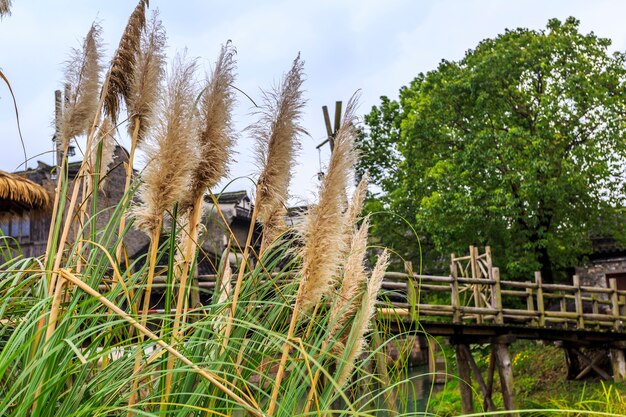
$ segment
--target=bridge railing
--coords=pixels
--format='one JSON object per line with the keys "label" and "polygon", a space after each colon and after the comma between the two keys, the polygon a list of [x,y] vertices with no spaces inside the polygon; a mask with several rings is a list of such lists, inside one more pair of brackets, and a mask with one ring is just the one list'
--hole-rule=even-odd
{"label": "bridge railing", "polygon": [[492,279],[445,276],[438,276],[387,272],[383,287],[390,302],[381,304],[381,314],[406,316],[412,320],[449,321],[456,323],[479,323],[512,324],[531,326],[564,326],[582,329],[587,328],[623,331],[626,324],[626,291],[618,290],[616,280],[610,279],[608,288],[583,286],[576,275],[573,279],[573,285],[553,284],[543,284],[540,272],[535,273],[535,280],[525,282],[500,280],[499,269],[493,267]]}
{"label": "bridge railing", "polygon": [[[616,279],[609,279],[609,287],[582,286],[577,276],[573,276],[573,285],[543,283],[540,272],[535,273],[535,280],[523,282],[501,280],[498,268],[493,267],[490,275],[494,278],[479,278],[429,275],[395,272],[387,272],[382,285],[383,292],[379,308],[380,313],[387,316],[399,316],[407,320],[444,321],[460,324],[467,323],[485,323],[533,326],[560,326],[618,331],[626,331],[626,291],[618,290]],[[199,275],[198,286],[206,291],[211,291],[215,288],[216,275]],[[155,286],[165,285],[165,280],[155,277]]]}

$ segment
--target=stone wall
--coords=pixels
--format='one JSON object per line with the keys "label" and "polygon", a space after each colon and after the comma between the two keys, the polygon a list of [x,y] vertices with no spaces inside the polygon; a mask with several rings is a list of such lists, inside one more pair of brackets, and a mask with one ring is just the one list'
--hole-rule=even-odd
{"label": "stone wall", "polygon": [[580,277],[582,286],[591,286],[605,288],[607,287],[607,283],[606,274],[626,274],[626,257],[616,257],[599,260],[590,261],[588,265],[576,268],[576,274]]}

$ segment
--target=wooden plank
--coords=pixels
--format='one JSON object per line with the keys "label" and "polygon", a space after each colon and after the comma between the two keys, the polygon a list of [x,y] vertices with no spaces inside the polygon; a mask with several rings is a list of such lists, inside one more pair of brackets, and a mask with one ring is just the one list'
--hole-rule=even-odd
{"label": "wooden plank", "polygon": [[501,295],[504,296],[508,296],[522,298],[526,298],[528,294],[528,291],[533,291],[533,289],[531,288],[527,288],[523,291],[519,290],[501,290]]}
{"label": "wooden plank", "polygon": [[[533,290],[529,288],[526,289],[527,295],[526,293],[527,310],[528,312],[533,314],[533,317],[535,317],[534,296]],[[534,318],[532,322],[536,326],[536,322]]]}
{"label": "wooden plank", "polygon": [[536,283],[530,282],[525,282],[511,281],[501,280],[501,286],[503,287],[516,288],[521,288],[523,289],[527,288],[531,288],[535,289],[537,287]]}
{"label": "wooden plank", "polygon": [[458,308],[462,314],[466,314],[493,315],[495,316],[498,312],[498,310],[488,307],[478,307],[466,306],[462,306]]}
{"label": "wooden plank", "polygon": [[458,277],[457,279],[458,283],[476,285],[474,284],[493,285],[494,283],[495,282],[491,279],[485,278],[476,278]]}
{"label": "wooden plank", "polygon": [[333,135],[330,118],[327,106],[322,106],[324,120],[327,133],[327,137],[330,139]]}
{"label": "wooden plank", "polygon": [[575,288],[573,286],[560,284],[543,284],[544,292],[545,290],[554,291],[561,291],[571,293],[573,294],[575,292]]}
{"label": "wooden plank", "polygon": [[333,134],[337,134],[336,133],[339,129],[341,124],[342,108],[342,101],[336,101],[335,106],[335,114],[334,127]]}
{"label": "wooden plank", "polygon": [[[450,283],[453,279],[449,276],[437,276],[422,274],[413,274],[413,279],[419,282],[435,282]],[[398,281],[405,282],[407,279],[407,274],[403,272],[386,272],[383,280],[390,281],[396,280]]]}
{"label": "wooden plank", "polygon": [[541,314],[537,311],[531,311],[515,309],[509,309],[503,308],[502,311],[504,316],[511,317],[527,317],[532,318],[537,317]]}

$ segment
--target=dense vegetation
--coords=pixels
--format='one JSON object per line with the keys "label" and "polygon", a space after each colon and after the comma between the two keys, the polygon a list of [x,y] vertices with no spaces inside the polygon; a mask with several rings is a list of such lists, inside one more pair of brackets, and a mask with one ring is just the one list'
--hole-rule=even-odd
{"label": "dense vegetation", "polygon": [[[304,63],[298,56],[276,89],[266,92],[254,132],[260,169],[248,242],[238,242],[229,229],[230,243],[222,256],[210,302],[191,305],[191,293],[199,291],[193,278],[204,234],[203,201],[229,169],[235,136],[231,121],[236,63],[233,45],[224,45],[208,79],[196,79],[196,61],[178,56],[165,71],[165,34],[157,15],[146,19],[148,0],[139,1],[105,75],[100,46],[100,28],[93,24],[81,48],[74,51],[68,63],[65,96],[55,136],[60,155],[50,234],[44,256],[24,259],[13,239],[0,235],[0,257],[10,260],[0,266],[0,416],[224,416],[228,415],[287,416],[312,414],[363,415],[379,408],[396,409],[389,393],[395,376],[388,374],[380,343],[370,350],[367,336],[388,258],[383,250],[372,271],[364,268],[369,223],[360,216],[366,185],[364,181],[350,201],[345,198],[355,159],[354,100],[349,103],[316,204],[310,208],[299,231],[290,230],[285,223],[285,204],[301,127]],[[103,208],[98,204],[99,190],[111,165],[111,153],[120,127],[127,127],[132,139],[129,160],[122,161],[128,173],[124,197],[115,206]],[[146,233],[150,239],[149,251],[138,259],[128,259],[124,239],[132,226]],[[84,161],[75,177],[68,175],[67,154],[72,140],[86,136]],[[142,149],[149,159],[140,176],[132,178],[135,149]],[[262,241],[251,241],[256,219],[261,225]],[[148,313],[159,302],[165,313]],[[231,266],[231,251],[239,263]]]}
{"label": "dense vegetation", "polygon": [[407,86],[401,88],[399,100],[384,98],[365,118],[368,129],[360,142],[362,153],[360,169],[369,173],[382,192],[369,204],[370,211],[390,210],[395,216],[373,216],[373,230],[383,243],[416,260],[419,249],[407,224],[413,226],[421,238],[426,256],[425,267],[432,270],[441,259],[446,263],[451,252],[464,253],[469,245],[491,245],[496,263],[509,278],[530,279],[534,270],[541,270],[545,281],[550,282],[591,250],[591,238],[598,236],[624,239],[626,227],[623,209],[626,196],[623,179],[626,167],[626,56],[620,52],[609,54],[610,40],[579,32],[577,19],[569,18],[564,22],[554,19],[541,31],[523,29],[509,30],[496,38],[484,40],[457,62],[443,60],[436,70],[418,76]]}
{"label": "dense vegetation", "polygon": [[[515,380],[515,397],[517,408],[525,411],[519,414],[526,416],[562,416],[575,417],[589,415],[622,416],[626,414],[626,396],[624,396],[625,383],[606,382],[595,379],[583,381],[569,381],[564,378],[567,372],[563,350],[554,346],[525,341],[520,341],[511,345],[512,363]],[[429,405],[429,410],[441,417],[461,415],[460,396],[458,387],[459,381],[451,378],[442,391],[434,395]],[[477,363],[484,373],[488,366],[489,352],[482,352],[478,349],[473,352]],[[494,400],[500,407],[502,399],[499,395],[496,381]],[[450,366],[454,368],[454,356],[451,350],[447,356]],[[476,401],[477,413],[481,401]],[[480,393],[480,388],[475,385],[475,391]]]}

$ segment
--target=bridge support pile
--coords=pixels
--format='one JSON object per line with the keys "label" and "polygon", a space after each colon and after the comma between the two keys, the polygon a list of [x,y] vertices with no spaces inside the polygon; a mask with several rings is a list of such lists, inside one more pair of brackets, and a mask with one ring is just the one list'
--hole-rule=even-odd
{"label": "bridge support pile", "polygon": [[[472,384],[472,375],[479,385],[483,398],[483,411],[497,411],[492,397],[493,393],[495,371],[498,370],[499,379],[505,410],[515,410],[515,404],[513,391],[514,385],[512,367],[509,352],[509,345],[514,340],[510,337],[497,337],[490,340],[491,350],[490,360],[485,379],[477,365],[469,348],[469,342],[461,340],[451,340],[455,347],[457,366],[460,381],[459,385],[460,389],[463,413],[471,413],[475,412]],[[512,413],[508,416],[516,415]]]}

